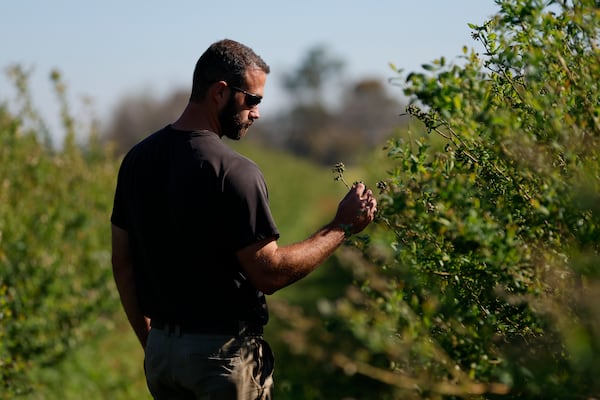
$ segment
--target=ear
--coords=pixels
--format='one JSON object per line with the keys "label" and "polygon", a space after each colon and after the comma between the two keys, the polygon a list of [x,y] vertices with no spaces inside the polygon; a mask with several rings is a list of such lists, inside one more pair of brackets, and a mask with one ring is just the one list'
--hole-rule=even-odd
{"label": "ear", "polygon": [[210,96],[213,102],[219,110],[224,107],[228,100],[230,93],[230,89],[225,81],[219,81],[212,84],[209,90]]}

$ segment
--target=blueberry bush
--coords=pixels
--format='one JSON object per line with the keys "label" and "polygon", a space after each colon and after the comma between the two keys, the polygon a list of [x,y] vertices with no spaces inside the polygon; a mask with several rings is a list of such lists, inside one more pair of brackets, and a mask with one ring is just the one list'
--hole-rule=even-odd
{"label": "blueberry bush", "polygon": [[[28,86],[28,72],[19,67],[9,69],[18,90],[18,110],[9,110],[6,104],[0,105],[0,399],[29,393],[33,389],[26,372],[31,369],[55,365],[76,345],[110,325],[107,311],[115,309],[118,303],[112,284],[110,265],[110,234],[108,220],[112,204],[112,183],[114,179],[116,164],[108,149],[95,146],[90,126],[82,127],[70,115],[65,99],[65,87],[58,72],[52,74],[66,135],[60,150],[51,144],[47,129],[32,107]],[[90,140],[86,145],[78,144],[76,133],[85,128]]]}
{"label": "blueberry bush", "polygon": [[394,389],[376,394],[372,398],[582,398],[596,398],[600,393],[600,316],[597,305],[600,298],[600,56],[598,45],[600,10],[596,1],[497,0],[498,13],[483,25],[471,25],[473,38],[485,49],[479,53],[466,47],[458,60],[452,63],[442,58],[423,66],[423,71],[406,74],[400,69],[394,81],[411,100],[405,114],[419,123],[405,133],[400,133],[385,146],[387,175],[378,178],[379,212],[376,226],[366,236],[353,239],[361,254],[348,249],[339,254],[340,260],[352,270],[355,282],[342,298],[321,303],[320,311],[330,321],[327,326],[305,324],[308,331],[321,331],[321,346],[311,351],[352,375],[367,376]]}

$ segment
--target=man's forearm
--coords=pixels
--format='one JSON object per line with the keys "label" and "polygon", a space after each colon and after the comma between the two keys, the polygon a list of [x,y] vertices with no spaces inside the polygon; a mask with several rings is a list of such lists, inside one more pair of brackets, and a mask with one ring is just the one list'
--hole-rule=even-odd
{"label": "man's forearm", "polygon": [[277,248],[279,263],[279,269],[291,279],[297,275],[297,279],[292,280],[288,284],[298,279],[302,278],[314,270],[336,251],[336,249],[345,241],[345,233],[341,228],[328,225],[316,232],[308,238],[301,242]]}
{"label": "man's forearm", "polygon": [[149,329],[149,321],[142,313],[138,302],[134,282],[132,268],[124,267],[114,267],[113,272],[115,281],[123,307],[130,324],[142,346],[145,347]]}
{"label": "man's forearm", "polygon": [[129,237],[127,231],[113,224],[112,227],[112,257],[113,275],[121,301],[128,319],[135,333],[143,347],[145,347],[149,329],[149,322],[142,313],[138,301],[135,284],[132,259],[129,246]]}
{"label": "man's forearm", "polygon": [[238,255],[247,275],[255,287],[267,294],[270,294],[306,276],[326,260],[344,242],[345,234],[343,228],[327,225],[303,241],[295,244],[279,247],[275,240],[267,240],[256,244],[240,251]]}

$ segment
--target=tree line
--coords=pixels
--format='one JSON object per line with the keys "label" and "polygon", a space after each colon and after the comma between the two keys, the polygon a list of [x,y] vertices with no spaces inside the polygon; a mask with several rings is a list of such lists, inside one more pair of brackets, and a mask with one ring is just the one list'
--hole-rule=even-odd
{"label": "tree line", "polygon": [[[285,105],[272,115],[264,115],[253,127],[250,136],[245,140],[253,140],[271,148],[288,152],[317,162],[323,165],[330,165],[341,159],[355,163],[362,154],[368,153],[385,141],[400,126],[407,122],[399,116],[403,107],[401,102],[391,95],[385,83],[375,78],[364,78],[354,82],[344,82],[344,60],[334,55],[325,45],[316,45],[309,50],[297,67],[283,76],[280,82],[269,83],[281,86],[286,94]],[[126,96],[116,104],[113,116],[101,130],[101,137],[106,142],[114,142],[119,152],[124,152],[143,137],[176,119],[188,100],[190,93],[186,90],[177,90],[164,98],[156,98],[145,92]],[[337,94],[332,101],[324,95],[330,89]],[[338,84],[343,90],[334,90]]]}

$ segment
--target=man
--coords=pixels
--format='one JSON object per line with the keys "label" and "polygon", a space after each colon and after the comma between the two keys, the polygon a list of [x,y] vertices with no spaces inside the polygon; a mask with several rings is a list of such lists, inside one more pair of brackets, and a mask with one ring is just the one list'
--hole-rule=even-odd
{"label": "man", "polygon": [[355,184],[340,203],[333,221],[302,242],[284,247],[277,246],[279,233],[269,210],[267,190],[261,171],[253,162],[230,149],[221,139],[224,135],[235,140],[242,138],[254,121],[260,117],[258,105],[262,99],[269,66],[249,48],[233,40],[222,40],[211,45],[197,62],[189,102],[178,120],[146,138],[129,151],[120,168],[112,217],[112,259],[114,276],[125,312],[145,352],[144,366],[149,390],[156,399],[269,399],[272,385],[273,356],[261,333],[268,317],[264,294],[270,294],[304,277],[317,267],[343,243],[346,235],[361,231],[373,220],[377,202],[362,183]]}

